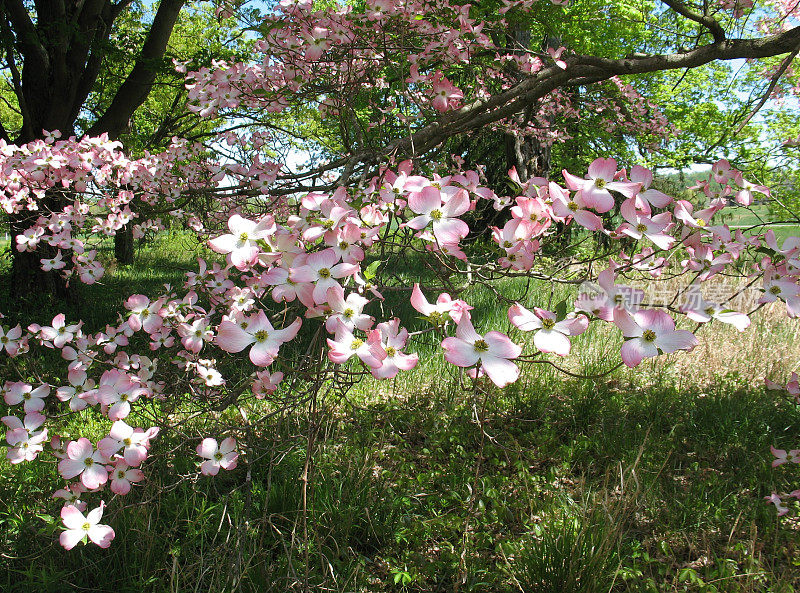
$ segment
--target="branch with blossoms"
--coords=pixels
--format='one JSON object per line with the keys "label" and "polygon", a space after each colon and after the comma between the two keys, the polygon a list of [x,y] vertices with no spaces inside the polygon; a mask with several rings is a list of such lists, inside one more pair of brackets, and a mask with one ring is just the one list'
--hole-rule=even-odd
{"label": "branch with blossoms", "polygon": [[[742,332],[751,324],[748,315],[703,298],[703,284],[722,274],[732,274],[763,287],[757,306],[781,300],[791,318],[800,315],[800,241],[794,238],[779,245],[773,232],[749,237],[718,222],[719,213],[734,204],[751,205],[754,192],[770,192],[749,182],[726,161],[718,161],[700,187],[710,205],[702,209],[652,188],[652,173],[645,168],[619,169],[613,159],[597,158],[584,177],[563,171],[563,183],[538,177],[523,183],[511,173],[519,192],[514,196],[499,196],[483,185],[476,171],[431,177],[415,174],[411,161],[381,172],[362,188],[341,187],[332,193],[312,192],[299,199],[284,218],[271,214],[255,217],[245,211],[229,216],[227,232],[208,241],[209,247],[225,258],[225,265],[200,261],[198,269],[188,274],[182,291],[150,296],[134,294],[125,301],[126,316],[97,333],[84,333],[84,325],[58,314],[48,325],[0,325],[0,347],[11,360],[48,348],[59,351],[66,364],[66,382],[43,377],[39,385],[23,380],[5,382],[1,393],[11,412],[5,417],[7,457],[12,464],[57,459],[57,470],[66,483],[54,496],[64,500],[62,545],[72,547],[84,538],[105,547],[114,533],[100,522],[106,490],[122,498],[145,480],[153,443],[166,434],[188,435],[189,419],[263,400],[267,416],[277,408],[289,413],[312,400],[323,386],[342,395],[364,378],[393,379],[421,362],[414,345],[434,337],[442,358],[475,384],[500,389],[517,382],[525,366],[569,358],[575,338],[594,326],[604,326],[622,340],[618,360],[609,360],[609,372],[621,364],[636,368],[643,360],[692,349],[700,342],[694,333],[704,323],[729,323]],[[174,454],[197,454],[199,471],[210,476],[247,462],[248,453],[238,438],[247,428],[231,424]],[[613,247],[586,258],[575,257],[548,274],[548,249],[560,237],[559,227],[606,238]],[[577,296],[554,307],[498,283],[499,278],[538,276],[580,287]],[[477,250],[464,242],[470,230],[464,217],[483,200],[508,216],[503,228],[493,228],[491,252]],[[482,328],[466,298],[474,284],[492,285],[499,303],[506,303],[511,336],[506,328]],[[659,306],[645,301],[644,290],[619,281],[627,277],[652,282],[662,277],[689,277],[682,301]],[[100,439],[51,437],[65,415],[88,413],[104,417],[108,433]],[[390,293],[405,295],[422,320],[420,330],[408,331],[419,322],[396,314],[397,299],[383,298]],[[152,426],[134,424],[148,401],[158,401],[160,414]],[[434,296],[419,272],[453,291]],[[696,327],[693,332],[678,326],[683,316]],[[93,498],[100,506],[82,515]],[[416,264],[397,273],[410,256]]]}
{"label": "branch with blossoms", "polygon": [[[256,47],[260,59],[238,63],[225,63],[188,73],[189,98],[196,112],[208,116],[235,110],[284,112],[298,106],[317,106],[323,120],[353,122],[353,129],[362,130],[352,138],[343,138],[347,153],[307,172],[307,180],[326,172],[344,175],[342,183],[389,154],[397,160],[421,157],[456,135],[495,125],[512,133],[538,137],[545,144],[566,140],[565,123],[581,114],[565,100],[565,89],[610,81],[619,87],[619,100],[610,105],[607,92],[591,98],[589,110],[609,114],[603,125],[639,137],[663,138],[670,126],[659,110],[618,77],[674,69],[693,68],[719,60],[762,58],[792,53],[800,44],[800,29],[783,27],[761,37],[737,36],[740,19],[738,3],[732,19],[708,10],[701,14],[679,1],[664,2],[668,10],[697,24],[712,34],[713,42],[661,54],[606,57],[577,54],[564,47],[543,51],[498,43],[513,27],[511,16],[528,14],[531,3],[521,0],[505,2],[501,11],[483,11],[477,6],[418,0],[399,4],[373,0],[360,11],[348,6],[334,6],[322,11],[305,1],[283,1],[257,26],[262,36]],[[386,90],[387,103],[358,114],[353,106],[377,91]],[[622,111],[631,113],[629,119],[614,120]],[[559,5],[550,8],[558,19]]]}

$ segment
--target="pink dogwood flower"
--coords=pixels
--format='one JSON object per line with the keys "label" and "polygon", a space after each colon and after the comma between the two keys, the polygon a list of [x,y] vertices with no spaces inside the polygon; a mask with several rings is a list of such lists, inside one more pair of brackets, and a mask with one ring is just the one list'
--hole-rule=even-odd
{"label": "pink dogwood flower", "polygon": [[645,358],[658,356],[659,352],[670,353],[680,350],[691,350],[699,343],[695,335],[686,330],[676,330],[673,318],[665,312],[657,310],[647,309],[639,310],[633,315],[622,309],[616,308],[614,312],[614,323],[621,329],[624,336],[628,338],[623,345],[621,351],[622,360],[628,367],[635,367]]}
{"label": "pink dogwood flower", "polygon": [[52,327],[41,327],[40,334],[46,341],[51,341],[55,347],[60,349],[68,342],[72,341],[82,324],[77,324],[67,325],[65,321],[65,316],[63,313],[55,316],[52,322]]}
{"label": "pink dogwood flower", "polygon": [[9,446],[6,456],[10,463],[15,464],[35,459],[44,448],[43,443],[47,440],[48,434],[47,428],[34,433],[45,421],[45,416],[37,412],[25,414],[24,421],[14,416],[3,417],[2,421],[9,429],[5,436]]}
{"label": "pink dogwood flower", "polygon": [[496,331],[491,331],[483,336],[477,334],[469,318],[462,317],[456,328],[456,336],[445,338],[441,345],[445,352],[445,360],[459,367],[469,367],[480,364],[480,370],[484,372],[494,384],[500,387],[504,387],[518,379],[520,370],[511,360],[517,358],[522,353],[522,348],[510,340],[508,336]]}
{"label": "pink dogwood flower", "polygon": [[516,302],[508,311],[508,316],[511,323],[522,331],[535,331],[534,338],[534,345],[541,351],[547,353],[554,353],[564,357],[570,353],[571,344],[567,336],[579,335],[588,329],[588,318],[584,315],[572,316],[558,322],[555,313],[536,307],[532,312]]}
{"label": "pink dogwood flower", "polygon": [[614,158],[597,158],[590,165],[588,169],[588,179],[581,179],[564,170],[563,174],[568,188],[573,191],[580,191],[585,205],[599,213],[609,212],[614,206],[614,199],[610,191],[620,192],[625,197],[630,198],[637,194],[642,187],[641,183],[614,181],[617,171],[617,164]]}
{"label": "pink dogwood flower", "polygon": [[327,302],[331,309],[331,313],[326,321],[325,325],[327,330],[332,333],[336,332],[337,328],[340,323],[352,331],[355,327],[366,332],[374,323],[374,317],[362,313],[364,306],[370,301],[357,293],[351,293],[345,299],[343,289],[338,285],[328,289]]}
{"label": "pink dogwood flower", "polygon": [[340,322],[333,339],[328,338],[327,343],[329,347],[328,356],[331,361],[337,364],[342,364],[348,360],[354,355],[371,368],[377,368],[382,365],[382,361],[387,355],[380,343],[380,335],[373,332],[368,333],[367,339],[358,337]]}
{"label": "pink dogwood flower", "polygon": [[66,530],[60,534],[59,541],[65,549],[70,550],[86,537],[101,548],[108,548],[115,536],[115,532],[110,526],[100,524],[105,504],[101,502],[100,506],[89,512],[86,516],[74,505],[65,505],[61,511],[61,517]]}
{"label": "pink dogwood flower", "polygon": [[163,319],[159,314],[163,303],[160,299],[152,303],[146,296],[137,294],[128,298],[125,305],[131,312],[127,322],[131,329],[136,332],[142,329],[149,334],[153,333],[159,330],[163,323]]}
{"label": "pink dogwood flower", "polygon": [[110,488],[113,493],[120,495],[124,495],[130,492],[132,483],[136,483],[142,481],[145,477],[143,472],[137,468],[132,468],[127,464],[125,460],[120,458],[116,460],[114,464],[106,466],[106,470],[110,473]]}
{"label": "pink dogwood flower", "polygon": [[203,317],[194,320],[191,324],[185,323],[178,325],[178,333],[181,337],[181,344],[188,350],[196,354],[200,352],[205,343],[213,341],[213,332],[209,327],[210,323],[208,319]]}
{"label": "pink dogwood flower", "polygon": [[50,385],[42,385],[34,389],[29,384],[21,382],[15,382],[10,385],[4,394],[4,399],[7,404],[13,406],[24,402],[23,408],[26,414],[33,412],[39,412],[44,409],[45,404],[44,400],[50,393]]}
{"label": "pink dogwood flower", "polygon": [[65,506],[70,504],[76,507],[79,511],[83,512],[87,508],[87,504],[80,500],[81,495],[88,491],[82,483],[73,483],[64,488],[58,489],[53,493],[52,498],[57,499],[62,499]]}
{"label": "pink dogwood flower", "polygon": [[227,255],[232,265],[238,269],[243,270],[256,263],[260,249],[258,241],[263,240],[275,232],[274,218],[267,216],[258,222],[248,220],[235,213],[227,222],[231,233],[222,235],[208,242],[209,247],[216,252]]}
{"label": "pink dogwood flower", "polygon": [[71,411],[79,411],[84,409],[90,405],[95,405],[97,401],[95,396],[86,394],[94,389],[95,385],[93,380],[88,378],[85,370],[77,370],[68,374],[68,379],[71,385],[58,387],[56,391],[56,397],[63,402],[67,402]]}
{"label": "pink dogwood flower", "polygon": [[4,348],[10,357],[16,357],[20,347],[20,339],[22,335],[22,329],[20,324],[6,331],[5,327],[0,326],[0,353]]}
{"label": "pink dogwood flower", "polygon": [[661,249],[668,250],[674,245],[675,239],[666,233],[666,229],[671,225],[671,214],[667,211],[649,218],[640,211],[636,209],[634,200],[630,199],[622,203],[621,213],[626,221],[617,231],[639,241],[644,236]]}
{"label": "pink dogwood flower", "polygon": [[634,165],[631,169],[629,177],[630,181],[635,183],[639,183],[643,186],[638,193],[637,198],[642,200],[653,206],[660,208],[665,208],[673,201],[672,197],[660,191],[650,187],[653,180],[653,175],[652,171],[639,165]]}
{"label": "pink dogwood flower", "polygon": [[567,220],[572,218],[580,225],[590,230],[597,231],[603,229],[603,222],[601,218],[587,209],[592,207],[592,202],[585,199],[583,192],[577,192],[574,196],[570,196],[569,191],[565,190],[556,184],[551,182],[550,185],[550,194],[552,201],[553,212],[556,217]]}
{"label": "pink dogwood flower", "polygon": [[150,441],[158,435],[159,427],[152,427],[145,431],[141,428],[133,428],[123,421],[119,420],[113,424],[108,436],[98,441],[98,449],[106,459],[110,459],[122,451],[121,455],[128,465],[134,467],[139,466],[146,459],[150,445]]}
{"label": "pink dogwood flower", "polygon": [[197,446],[196,451],[199,456],[205,459],[201,464],[200,468],[203,475],[216,476],[220,468],[227,470],[232,470],[237,466],[238,454],[236,451],[236,441],[232,437],[228,437],[218,444],[215,438],[206,438]]}
{"label": "pink dogwood flower", "polygon": [[291,340],[296,336],[303,322],[297,317],[294,322],[286,328],[278,330],[273,327],[263,310],[259,310],[256,314],[247,318],[244,324],[225,320],[221,322],[216,339],[217,345],[226,352],[237,353],[251,345],[249,356],[251,362],[257,366],[265,367],[270,365],[278,355],[279,348],[282,344]]}
{"label": "pink dogwood flower", "polygon": [[374,331],[379,332],[380,338],[380,345],[386,355],[381,361],[381,366],[377,368],[372,368],[371,372],[374,377],[381,379],[394,378],[400,370],[410,370],[418,364],[418,354],[406,354],[401,351],[405,346],[408,338],[408,331],[404,328],[399,328],[400,318],[394,318],[389,321],[379,323]]}
{"label": "pink dogwood flower", "polygon": [[420,313],[432,323],[436,325],[442,325],[447,322],[448,316],[456,323],[460,322],[461,318],[465,316],[469,319],[469,310],[474,308],[462,300],[458,299],[452,299],[448,293],[441,293],[438,297],[435,305],[429,303],[419,288],[419,284],[415,283],[412,292],[410,301],[413,308]]}
{"label": "pink dogwood flower", "polygon": [[771,445],[770,448],[771,452],[775,458],[772,462],[772,467],[776,467],[789,462],[797,464],[800,464],[800,449],[796,449],[788,451],[781,449],[777,449]]}
{"label": "pink dogwood flower", "polygon": [[432,80],[433,89],[432,89],[434,97],[431,103],[432,107],[439,112],[443,112],[456,107],[464,95],[462,91],[456,87],[446,78],[441,73],[437,71]]}
{"label": "pink dogwood flower", "polygon": [[257,399],[262,399],[267,395],[275,392],[278,386],[285,376],[281,371],[271,373],[267,370],[256,372],[256,377],[252,384],[251,390]]}
{"label": "pink dogwood flower", "polygon": [[747,315],[733,310],[723,308],[719,304],[707,301],[702,296],[698,287],[694,290],[687,292],[686,301],[681,308],[688,318],[699,323],[705,323],[713,319],[732,325],[739,331],[743,331],[749,327],[751,322]]}
{"label": "pink dogwood flower", "polygon": [[311,254],[305,260],[304,265],[290,268],[289,279],[295,283],[314,283],[312,295],[315,303],[320,304],[326,302],[328,289],[339,285],[337,280],[358,272],[359,264],[339,263],[339,257],[333,249],[328,248]]}
{"label": "pink dogwood flower", "polygon": [[108,481],[108,473],[105,467],[107,459],[100,450],[95,450],[89,439],[82,437],[75,441],[71,441],[67,446],[67,457],[61,460],[58,465],[59,473],[66,479],[71,479],[80,475],[82,483],[90,490],[95,490]]}
{"label": "pink dogwood flower", "polygon": [[[140,397],[149,393],[148,389],[142,386],[141,382],[125,372],[115,369],[103,372],[97,390],[97,401],[107,408],[106,412],[110,420],[120,420],[128,416],[131,410],[131,402],[135,402]],[[89,390],[86,395],[93,394]]]}
{"label": "pink dogwood flower", "polygon": [[418,215],[407,223],[408,227],[417,230],[422,230],[432,223],[432,230],[437,242],[441,244],[456,244],[469,233],[469,227],[465,222],[457,218],[469,210],[470,206],[469,196],[466,190],[458,190],[448,198],[437,186],[426,186],[419,191],[411,193],[408,200],[409,208]]}
{"label": "pink dogwood flower", "polygon": [[777,516],[782,516],[788,513],[789,511],[788,507],[785,506],[780,496],[776,493],[771,493],[773,494],[763,497],[767,502],[775,505],[777,512]]}

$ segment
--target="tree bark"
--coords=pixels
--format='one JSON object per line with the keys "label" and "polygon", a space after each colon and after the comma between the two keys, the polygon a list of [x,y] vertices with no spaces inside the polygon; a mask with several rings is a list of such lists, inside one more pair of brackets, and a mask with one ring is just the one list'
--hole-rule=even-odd
{"label": "tree bark", "polygon": [[[34,225],[40,213],[36,212],[24,212],[10,217],[10,225],[12,257],[10,293],[14,300],[30,301],[44,299],[54,301],[66,301],[72,303],[77,302],[77,296],[73,288],[59,271],[52,271],[46,272],[42,269],[41,260],[54,257],[58,250],[42,241],[33,252],[17,251],[15,237]],[[45,204],[51,208],[58,208],[63,205],[63,196],[47,195],[44,200]]]}
{"label": "tree bark", "polygon": [[134,250],[133,223],[129,222],[114,235],[114,252],[118,265],[132,265],[134,262]]}

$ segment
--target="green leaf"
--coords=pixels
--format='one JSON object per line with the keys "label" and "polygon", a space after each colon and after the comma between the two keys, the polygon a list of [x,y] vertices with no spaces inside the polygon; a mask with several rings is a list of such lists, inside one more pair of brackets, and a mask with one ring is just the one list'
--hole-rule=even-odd
{"label": "green leaf", "polygon": [[368,280],[372,280],[376,275],[378,269],[382,262],[381,260],[376,260],[369,264],[363,272],[364,278]]}
{"label": "green leaf", "polygon": [[558,303],[555,307],[555,312],[557,320],[561,320],[565,318],[567,314],[567,298]]}

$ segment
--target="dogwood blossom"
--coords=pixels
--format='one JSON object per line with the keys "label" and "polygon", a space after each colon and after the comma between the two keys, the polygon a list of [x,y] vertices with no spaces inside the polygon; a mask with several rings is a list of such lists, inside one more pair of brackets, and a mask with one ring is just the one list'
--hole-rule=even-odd
{"label": "dogwood blossom", "polygon": [[227,470],[232,470],[237,466],[238,454],[236,450],[236,441],[232,437],[228,437],[218,444],[215,438],[206,438],[197,446],[196,450],[198,455],[206,460],[201,463],[200,469],[202,474],[214,476],[218,473],[220,468]]}
{"label": "dogwood blossom", "polygon": [[65,505],[61,511],[61,517],[66,530],[62,532],[59,539],[60,543],[65,549],[70,550],[86,537],[101,548],[108,548],[115,536],[115,532],[110,526],[100,524],[105,505],[102,501],[100,506],[89,512],[86,516],[74,505]]}
{"label": "dogwood blossom", "polygon": [[519,375],[519,368],[511,360],[516,358],[522,353],[522,348],[518,345],[513,343],[506,335],[496,331],[491,331],[482,336],[476,332],[469,318],[463,316],[456,327],[456,336],[445,338],[441,345],[445,352],[445,360],[459,367],[470,367],[476,365],[486,374],[493,383],[499,387],[504,387],[518,379]]}

